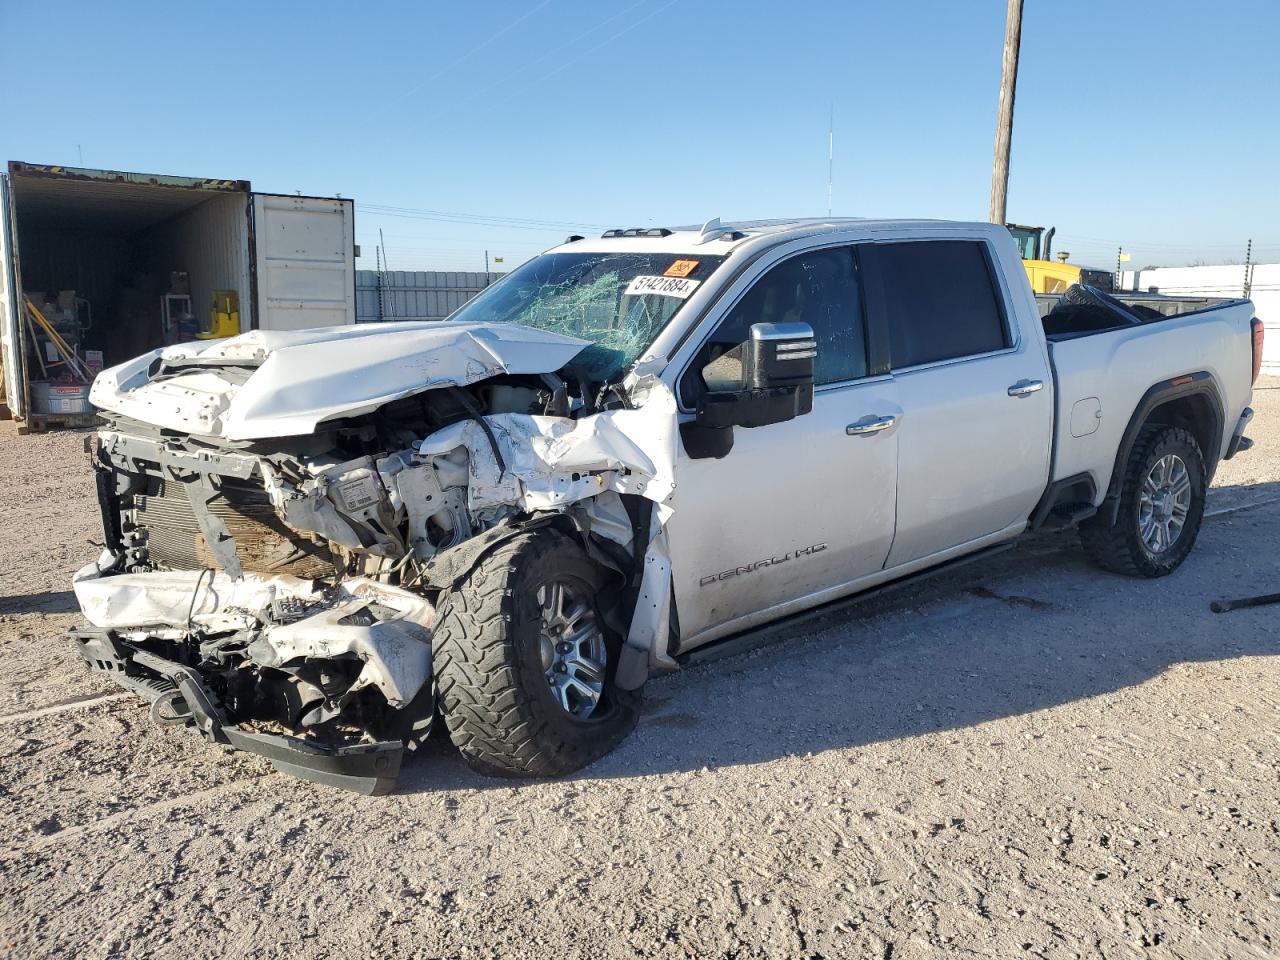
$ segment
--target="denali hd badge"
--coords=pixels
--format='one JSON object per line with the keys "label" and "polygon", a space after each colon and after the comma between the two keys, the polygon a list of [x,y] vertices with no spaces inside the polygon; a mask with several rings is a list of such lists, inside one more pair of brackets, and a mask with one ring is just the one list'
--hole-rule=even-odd
{"label": "denali hd badge", "polygon": [[827,543],[819,543],[814,545],[797,549],[784,555],[766,558],[727,570],[715,575],[703,576],[699,582],[701,588],[713,583],[729,579],[736,576],[779,564],[795,558],[812,555],[827,549]]}

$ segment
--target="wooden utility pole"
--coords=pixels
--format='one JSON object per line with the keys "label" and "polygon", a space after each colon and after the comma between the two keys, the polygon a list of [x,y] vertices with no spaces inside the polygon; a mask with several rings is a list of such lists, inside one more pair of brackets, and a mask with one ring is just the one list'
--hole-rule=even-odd
{"label": "wooden utility pole", "polygon": [[1008,0],[1008,7],[1003,56],[989,213],[989,221],[1003,225],[1006,221],[1006,206],[1010,153],[1019,53],[1023,0]]}

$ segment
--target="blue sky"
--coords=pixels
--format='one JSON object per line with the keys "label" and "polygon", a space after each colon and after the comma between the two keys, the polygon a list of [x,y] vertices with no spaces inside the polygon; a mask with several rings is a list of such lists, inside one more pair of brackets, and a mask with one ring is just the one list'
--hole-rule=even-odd
{"label": "blue sky", "polygon": [[[986,217],[1005,0],[787,3],[721,0],[493,0],[485,4],[223,3],[205,6],[133,2],[124,10],[102,3],[17,4],[0,3],[0,69],[3,73],[0,159],[251,180],[258,190],[353,197],[367,267],[381,227],[393,269],[482,269],[485,248],[510,266],[578,229],[826,213],[828,111],[835,117],[834,212],[842,216]],[[1026,1],[1009,201],[1011,220],[1059,227],[1057,245],[1076,261],[1109,268],[1121,243],[1137,265],[1238,261],[1252,236],[1256,258],[1280,261],[1280,3],[1273,0]]]}

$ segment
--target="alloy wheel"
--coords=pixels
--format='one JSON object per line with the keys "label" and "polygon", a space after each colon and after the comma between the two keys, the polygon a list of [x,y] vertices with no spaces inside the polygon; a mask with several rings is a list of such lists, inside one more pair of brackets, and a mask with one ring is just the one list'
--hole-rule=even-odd
{"label": "alloy wheel", "polygon": [[1139,532],[1146,549],[1156,556],[1168,551],[1178,540],[1186,523],[1191,505],[1191,477],[1184,461],[1177,454],[1167,454],[1153,463],[1144,480],[1139,495]]}
{"label": "alloy wheel", "polygon": [[541,614],[540,633],[540,650],[542,665],[552,694],[565,712],[579,719],[586,719],[596,710],[603,694],[608,654],[604,636],[588,593],[573,583],[563,580],[552,580],[540,587],[537,594]]}

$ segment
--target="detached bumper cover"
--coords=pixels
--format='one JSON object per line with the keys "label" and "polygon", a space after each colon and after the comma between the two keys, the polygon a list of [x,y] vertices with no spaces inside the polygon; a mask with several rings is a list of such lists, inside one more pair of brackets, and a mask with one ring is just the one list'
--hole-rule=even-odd
{"label": "detached bumper cover", "polygon": [[295,737],[248,731],[228,721],[214,693],[192,669],[138,648],[107,630],[92,628],[73,628],[68,634],[90,669],[111,675],[119,685],[151,702],[153,719],[193,726],[208,740],[268,758],[276,770],[298,777],[368,795],[384,795],[392,789],[398,776],[405,749],[401,741],[334,747]]}

